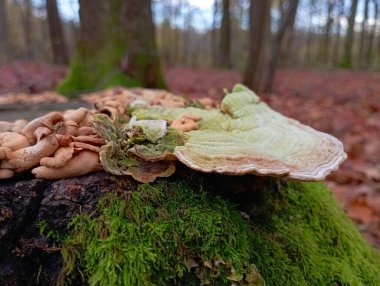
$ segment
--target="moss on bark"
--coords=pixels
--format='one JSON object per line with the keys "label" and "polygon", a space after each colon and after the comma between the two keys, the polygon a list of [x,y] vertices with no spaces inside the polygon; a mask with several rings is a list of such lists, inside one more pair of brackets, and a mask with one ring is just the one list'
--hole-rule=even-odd
{"label": "moss on bark", "polygon": [[[71,282],[81,272],[91,285],[181,285],[198,285],[202,282],[212,285],[230,285],[233,278],[238,285],[263,285],[261,275],[268,285],[380,285],[380,256],[367,243],[342,211],[328,189],[321,183],[289,183],[279,189],[275,181],[264,179],[264,183],[247,176],[238,178],[208,175],[201,178],[191,175],[193,183],[185,183],[186,179],[165,179],[153,184],[143,185],[137,190],[130,190],[120,194],[107,194],[101,201],[95,214],[77,216],[71,223],[69,236],[65,242],[62,251],[65,263],[60,282]],[[239,192],[231,196],[231,189]]]}
{"label": "moss on bark", "polygon": [[154,26],[151,11],[151,0],[122,1],[118,0],[106,1],[82,1],[80,9],[80,18],[81,24],[75,59],[71,62],[69,73],[63,82],[56,90],[70,97],[74,97],[80,93],[119,85],[129,87],[166,88],[161,71],[160,61],[154,40]]}

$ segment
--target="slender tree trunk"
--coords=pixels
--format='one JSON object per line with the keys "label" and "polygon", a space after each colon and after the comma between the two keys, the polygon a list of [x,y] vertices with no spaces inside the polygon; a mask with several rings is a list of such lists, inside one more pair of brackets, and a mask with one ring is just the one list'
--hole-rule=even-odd
{"label": "slender tree trunk", "polygon": [[364,54],[366,38],[366,29],[368,18],[369,0],[365,0],[365,6],[363,12],[363,20],[361,24],[360,47],[359,45],[359,62],[361,67],[364,67],[366,63],[365,64]]}
{"label": "slender tree trunk", "polygon": [[378,26],[377,23],[379,16],[379,5],[380,1],[378,0],[372,0],[374,15],[375,22],[374,23],[369,35],[368,41],[368,45],[366,51],[365,58],[365,62],[367,67],[371,67],[371,58],[372,58],[374,42],[376,30]]}
{"label": "slender tree trunk", "polygon": [[222,11],[223,11],[221,25],[220,44],[219,51],[220,49],[219,56],[219,66],[227,68],[231,68],[231,35],[230,12],[230,1],[228,0],[223,0],[223,3],[222,1],[223,6]]}
{"label": "slender tree trunk", "polygon": [[9,57],[9,42],[8,27],[8,23],[6,7],[6,0],[0,0],[0,64],[5,63],[7,58]]}
{"label": "slender tree trunk", "polygon": [[269,66],[265,86],[265,92],[271,92],[273,87],[275,75],[276,68],[280,51],[280,49],[286,31],[290,26],[291,23],[294,23],[294,20],[298,6],[299,0],[289,0],[287,9],[283,13],[279,28],[272,42],[271,52]]}
{"label": "slender tree trunk", "polygon": [[323,46],[323,50],[322,54],[324,63],[328,63],[328,62],[330,58],[330,37],[333,20],[332,12],[336,1],[332,0],[328,0],[327,9],[327,20],[325,26],[324,37]]}
{"label": "slender tree trunk", "polygon": [[265,0],[251,0],[250,9],[250,25],[248,41],[249,41],[249,52],[247,65],[244,74],[243,83],[255,91],[259,90],[261,78],[264,71],[265,52],[266,48],[267,26],[269,22],[270,15],[271,1]]}
{"label": "slender tree trunk", "polygon": [[33,50],[33,46],[32,35],[33,31],[32,22],[32,4],[31,0],[25,0],[23,1],[24,5],[24,12],[22,22],[23,20],[23,30],[24,34],[25,46],[24,57],[29,60],[33,58],[34,51]]}
{"label": "slender tree trunk", "polygon": [[352,66],[352,53],[353,49],[354,31],[355,20],[357,9],[358,4],[358,0],[352,0],[351,4],[350,13],[348,21],[348,27],[345,42],[343,61],[341,64],[342,67],[347,68],[351,68]]}
{"label": "slender tree trunk", "polygon": [[217,66],[218,62],[217,46],[217,19],[219,8],[219,2],[218,0],[214,0],[213,9],[213,18],[211,36],[211,53],[212,65]]}
{"label": "slender tree trunk", "polygon": [[337,27],[337,31],[335,37],[334,45],[333,50],[333,54],[332,59],[334,66],[337,66],[339,63],[340,54],[341,34],[341,19],[343,18],[344,14],[344,0],[340,0],[337,7],[338,11],[337,24],[336,22]]}
{"label": "slender tree trunk", "polygon": [[48,19],[51,46],[53,57],[53,62],[56,64],[64,65],[68,64],[68,56],[67,49],[65,41],[61,22],[59,14],[56,0],[46,0],[46,7]]}

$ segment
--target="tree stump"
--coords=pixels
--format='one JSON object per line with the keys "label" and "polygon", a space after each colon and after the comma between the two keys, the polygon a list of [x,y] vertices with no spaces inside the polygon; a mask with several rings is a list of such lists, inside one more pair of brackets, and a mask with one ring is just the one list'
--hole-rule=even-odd
{"label": "tree stump", "polygon": [[[81,177],[55,181],[33,179],[23,176],[0,183],[0,285],[54,285],[58,284],[85,285],[89,283],[99,285],[148,285],[152,283],[159,285],[263,285],[263,280],[269,285],[380,285],[380,257],[367,243],[346,216],[323,183],[297,183],[250,175],[242,176],[229,176],[199,173],[180,166],[172,177],[149,184],[141,184],[128,177],[120,177],[101,172]],[[132,239],[132,230],[138,230],[144,235],[140,240]],[[118,235],[115,231],[127,231],[130,237]],[[137,256],[133,259],[129,258],[131,248]],[[151,229],[149,237],[144,234],[147,229]]]}

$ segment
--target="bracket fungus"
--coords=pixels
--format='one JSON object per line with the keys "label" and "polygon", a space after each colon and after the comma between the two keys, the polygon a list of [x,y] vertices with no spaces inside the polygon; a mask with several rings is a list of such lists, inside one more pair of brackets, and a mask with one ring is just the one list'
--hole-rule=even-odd
{"label": "bracket fungus", "polygon": [[342,143],[331,135],[318,131],[295,120],[288,118],[273,110],[254,93],[243,85],[236,85],[230,93],[226,95],[221,104],[220,110],[207,110],[193,107],[183,108],[165,108],[161,107],[141,108],[135,110],[133,114],[138,118],[144,119],[151,118],[156,119],[161,118],[172,121],[182,118],[188,113],[201,118],[198,129],[185,132],[187,139],[184,145],[175,147],[174,155],[183,163],[193,169],[203,172],[213,172],[234,175],[253,174],[267,176],[285,177],[291,179],[307,181],[315,181],[324,179],[329,173],[337,169],[346,158]]}
{"label": "bracket fungus", "polygon": [[153,182],[157,177],[169,177],[175,171],[175,161],[178,160],[193,169],[203,172],[213,172],[232,175],[254,174],[258,175],[282,177],[298,180],[311,181],[322,180],[345,160],[346,156],[341,142],[332,136],[315,130],[295,120],[288,118],[273,110],[254,93],[243,85],[236,85],[230,93],[226,95],[218,108],[213,108],[213,102],[206,101],[202,104],[187,104],[183,98],[164,91],[136,89],[115,88],[85,96],[88,101],[94,101],[96,109],[90,110],[83,108],[61,112],[53,112],[27,123],[23,120],[16,123],[2,123],[4,132],[0,133],[0,178],[9,178],[16,172],[24,171],[31,168],[36,177],[48,179],[61,179],[85,174],[103,169],[117,175],[130,175],[140,182]]}

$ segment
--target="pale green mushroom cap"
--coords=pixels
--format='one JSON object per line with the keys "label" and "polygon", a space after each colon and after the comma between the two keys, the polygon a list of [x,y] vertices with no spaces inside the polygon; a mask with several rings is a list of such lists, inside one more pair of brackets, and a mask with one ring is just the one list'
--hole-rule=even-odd
{"label": "pale green mushroom cap", "polygon": [[309,181],[323,180],[330,173],[336,170],[346,158],[342,143],[331,135],[317,131],[294,120],[286,117],[268,107],[257,95],[244,86],[236,85],[231,93],[226,95],[221,105],[221,110],[207,110],[196,108],[158,108],[138,109],[133,112],[140,119],[144,118],[173,120],[187,114],[202,116],[198,130],[187,132],[187,140],[184,145],[175,147],[174,155],[183,163],[193,169],[203,172],[212,172],[236,175],[251,174],[277,176],[300,180]]}

